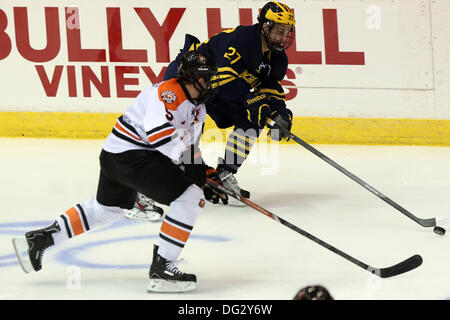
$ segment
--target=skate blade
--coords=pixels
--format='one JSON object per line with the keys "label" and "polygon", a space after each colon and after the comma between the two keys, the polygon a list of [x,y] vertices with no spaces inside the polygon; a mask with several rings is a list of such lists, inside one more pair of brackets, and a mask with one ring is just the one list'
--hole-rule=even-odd
{"label": "skate blade", "polygon": [[194,290],[196,287],[196,283],[187,281],[169,281],[161,279],[150,279],[150,281],[147,288],[147,292],[172,293],[178,293],[190,291]]}
{"label": "skate blade", "polygon": [[129,219],[130,220],[141,221],[148,222],[152,222],[154,223],[162,221],[162,217],[159,213],[155,212],[151,212],[145,213],[141,211],[133,210],[134,209],[130,210],[125,214],[125,218]]}
{"label": "skate blade", "polygon": [[20,265],[22,269],[25,273],[30,273],[34,271],[34,269],[31,263],[28,252],[29,248],[28,244],[25,237],[21,237],[19,238],[13,238],[12,241],[13,246]]}

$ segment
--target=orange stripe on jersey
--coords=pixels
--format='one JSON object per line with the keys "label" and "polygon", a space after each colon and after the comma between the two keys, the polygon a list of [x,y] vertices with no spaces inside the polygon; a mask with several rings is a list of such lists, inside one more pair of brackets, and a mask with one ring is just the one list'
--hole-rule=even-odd
{"label": "orange stripe on jersey", "polygon": [[170,79],[160,84],[158,88],[158,94],[159,98],[164,104],[167,109],[174,111],[176,111],[179,105],[183,103],[187,98],[182,88],[176,79]]}
{"label": "orange stripe on jersey", "polygon": [[172,225],[171,225],[164,221],[162,224],[161,228],[161,232],[171,237],[183,242],[187,242],[188,239],[191,233],[181,229],[180,229]]}
{"label": "orange stripe on jersey", "polygon": [[120,122],[116,122],[116,123],[114,127],[118,130],[134,138],[135,139],[143,141],[140,138],[130,133],[122,127],[119,123]]}
{"label": "orange stripe on jersey", "polygon": [[74,233],[74,235],[78,235],[83,233],[84,232],[81,220],[78,211],[74,208],[76,207],[73,207],[66,211],[66,214],[69,218],[72,229]]}
{"label": "orange stripe on jersey", "polygon": [[170,136],[175,130],[174,128],[170,128],[152,135],[148,137],[148,141],[151,142],[153,142],[161,138],[166,136]]}

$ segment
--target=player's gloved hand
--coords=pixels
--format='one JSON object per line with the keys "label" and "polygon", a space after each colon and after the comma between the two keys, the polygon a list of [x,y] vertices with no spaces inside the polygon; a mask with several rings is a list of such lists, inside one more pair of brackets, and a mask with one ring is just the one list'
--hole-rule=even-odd
{"label": "player's gloved hand", "polygon": [[[203,188],[204,193],[205,197],[206,200],[215,204],[216,204],[221,200],[224,205],[228,204],[228,195],[210,187],[209,185],[205,184]],[[212,168],[213,167],[208,167],[206,171],[206,177],[220,184],[222,184],[222,182],[219,177],[217,172],[216,169]]]}
{"label": "player's gloved hand", "polygon": [[270,114],[270,108],[266,94],[258,92],[251,92],[247,97],[245,101],[246,105],[247,118],[252,124],[254,126],[260,129],[264,128],[266,124],[267,118]]}
{"label": "player's gloved hand", "polygon": [[184,164],[185,170],[185,175],[188,179],[193,180],[191,181],[202,189],[206,181],[206,171],[208,167],[208,166],[204,164]]}
{"label": "player's gloved hand", "polygon": [[292,111],[287,108],[283,108],[285,109],[281,109],[271,112],[270,118],[276,123],[270,129],[268,134],[270,134],[272,140],[280,141],[282,140],[289,141],[289,135],[279,128],[282,128],[290,132],[292,125],[292,120],[293,116]]}
{"label": "player's gloved hand", "polygon": [[262,63],[256,68],[250,71],[251,74],[260,79],[266,79],[271,73],[271,69],[272,69],[270,64],[266,64]]}
{"label": "player's gloved hand", "polygon": [[200,150],[193,145],[192,145],[183,152],[181,156],[177,162],[173,161],[176,165],[180,166],[184,166],[185,176],[195,184],[202,189],[206,181],[206,171],[208,167],[202,160],[201,156],[197,157],[196,158],[196,154],[200,153]]}

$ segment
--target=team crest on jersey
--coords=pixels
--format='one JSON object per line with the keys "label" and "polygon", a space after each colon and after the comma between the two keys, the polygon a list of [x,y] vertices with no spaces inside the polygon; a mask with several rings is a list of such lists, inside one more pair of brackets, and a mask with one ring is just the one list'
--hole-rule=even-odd
{"label": "team crest on jersey", "polygon": [[256,70],[257,73],[261,75],[264,75],[265,77],[269,75],[271,71],[271,65],[267,64],[264,64],[262,61],[261,63]]}
{"label": "team crest on jersey", "polygon": [[175,102],[176,98],[175,92],[168,90],[161,92],[161,97],[163,101],[167,103],[171,103]]}

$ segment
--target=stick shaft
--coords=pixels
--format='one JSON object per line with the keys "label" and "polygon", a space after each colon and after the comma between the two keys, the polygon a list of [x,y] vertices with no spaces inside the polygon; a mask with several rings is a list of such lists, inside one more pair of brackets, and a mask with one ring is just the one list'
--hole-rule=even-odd
{"label": "stick shaft", "polygon": [[[419,218],[373,187],[352,173],[347,170],[325,155],[298,137],[291,133],[287,130],[283,128],[278,128],[286,134],[288,134],[290,138],[323,160],[357,183],[373,194],[393,207],[406,216],[414,221],[420,225],[424,227],[432,227],[436,226],[436,218],[427,219],[423,219]],[[268,118],[268,122],[271,126],[276,125],[274,121]]]}
{"label": "stick shaft", "polygon": [[242,202],[263,214],[311,240],[318,244],[369,272],[383,278],[395,276],[409,271],[421,265],[422,259],[420,256],[416,255],[391,267],[381,269],[373,267],[357,259],[342,251],[327,243],[307,232],[285,220],[264,208],[227,188],[208,178],[207,183],[210,187],[225,193]]}
{"label": "stick shaft", "polygon": [[274,220],[304,236],[329,250],[337,254],[351,262],[366,270],[369,270],[370,266],[349,255],[344,252],[325,242],[311,234],[285,220],[273,213],[255,203],[228,189],[210,179],[207,179],[207,184],[213,188],[221,191],[244,203],[248,206],[256,210],[270,218]]}

